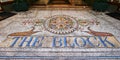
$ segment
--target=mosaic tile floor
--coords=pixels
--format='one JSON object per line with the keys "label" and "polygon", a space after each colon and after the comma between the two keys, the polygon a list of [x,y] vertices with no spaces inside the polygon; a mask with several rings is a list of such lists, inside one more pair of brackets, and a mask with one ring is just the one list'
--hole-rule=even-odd
{"label": "mosaic tile floor", "polygon": [[[53,10],[54,9],[48,10],[42,10],[36,9],[32,9],[26,12],[20,12],[16,15],[0,22],[0,48],[1,46],[0,53],[1,53],[0,56],[13,56],[11,57],[22,56],[24,57],[29,56],[120,56],[120,48],[119,50],[120,45],[119,40],[120,42],[120,21],[117,20],[104,14],[105,13],[100,14],[96,14],[96,13],[90,10],[89,11],[85,10],[76,10],[78,9],[70,10],[59,9]],[[90,52],[88,53],[81,53],[83,52]],[[35,51],[34,52],[34,53],[31,52]],[[4,51],[6,52],[1,52]],[[93,52],[95,53],[90,53]],[[102,53],[105,52],[107,53]]]}

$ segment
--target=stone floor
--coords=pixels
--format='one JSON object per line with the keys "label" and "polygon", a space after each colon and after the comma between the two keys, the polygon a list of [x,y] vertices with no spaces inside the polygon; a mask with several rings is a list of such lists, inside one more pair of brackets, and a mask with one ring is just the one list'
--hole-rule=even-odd
{"label": "stone floor", "polygon": [[[27,58],[29,59],[34,58],[40,60],[38,59],[49,60],[47,59],[54,60],[56,59],[61,60],[71,60],[71,58],[75,59],[76,60],[86,60],[93,59],[97,60],[102,59],[106,60],[111,59],[119,59],[120,57],[119,40],[120,42],[120,21],[111,17],[108,16],[103,13],[97,13],[91,10],[81,10],[74,8],[73,8],[69,10],[68,8],[66,9],[62,9],[56,8],[58,9],[45,9],[47,10],[41,9],[32,9],[26,12],[22,12],[16,13],[18,14],[14,16],[9,18],[2,21],[0,21],[0,42],[1,40],[0,48],[1,46],[0,53],[0,58],[17,58],[21,59]],[[48,48],[27,47],[11,47],[9,46],[11,42],[11,35],[12,37],[17,36],[49,36],[47,37],[56,36],[61,37],[65,36],[66,37],[71,36],[69,37],[90,36],[107,36],[111,38],[111,36],[114,37],[115,42],[117,45],[117,49],[115,46],[115,48],[101,47],[103,46],[93,48],[85,47],[87,48],[81,47],[83,48],[68,48],[70,47],[64,48],[58,48],[52,47],[47,45],[45,45],[45,47],[50,47]],[[92,31],[96,33],[95,34],[91,34],[91,30],[94,30]],[[46,58],[42,56],[47,56],[47,58]],[[64,57],[59,57],[61,56],[63,56]],[[110,41],[113,42],[114,42],[114,41]],[[94,44],[96,43],[95,41]],[[51,42],[50,40],[49,42]],[[56,57],[57,55],[58,57]],[[87,32],[89,33],[86,33]],[[30,33],[32,34],[29,34]]]}

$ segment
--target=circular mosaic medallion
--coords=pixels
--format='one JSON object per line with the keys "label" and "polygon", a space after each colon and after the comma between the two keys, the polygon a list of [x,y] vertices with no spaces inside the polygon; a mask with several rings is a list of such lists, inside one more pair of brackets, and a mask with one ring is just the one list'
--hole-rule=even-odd
{"label": "circular mosaic medallion", "polygon": [[71,33],[75,31],[77,27],[77,21],[75,20],[76,19],[67,15],[55,15],[53,16],[52,16],[48,18],[46,19],[48,20],[46,20],[44,25],[46,29],[50,32],[57,34],[66,34]]}

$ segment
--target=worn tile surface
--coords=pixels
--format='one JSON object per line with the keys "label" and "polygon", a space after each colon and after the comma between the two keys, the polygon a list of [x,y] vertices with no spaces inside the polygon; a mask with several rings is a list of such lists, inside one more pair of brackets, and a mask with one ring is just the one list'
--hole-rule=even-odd
{"label": "worn tile surface", "polygon": [[86,11],[87,10],[79,10],[75,9],[71,10],[59,9],[53,10],[55,9],[46,10],[32,9],[26,12],[20,12],[16,15],[0,22],[0,58],[9,58],[7,57],[16,58],[40,58],[40,56],[51,56],[49,57],[58,56],[77,56],[88,57],[95,56],[91,58],[100,58],[101,55],[103,59],[104,56],[110,56],[105,58],[109,58],[111,57],[115,58],[119,58],[120,54],[120,48],[119,50],[120,45],[119,40],[120,42],[120,21],[110,17],[104,14],[97,14],[94,12],[90,10]]}

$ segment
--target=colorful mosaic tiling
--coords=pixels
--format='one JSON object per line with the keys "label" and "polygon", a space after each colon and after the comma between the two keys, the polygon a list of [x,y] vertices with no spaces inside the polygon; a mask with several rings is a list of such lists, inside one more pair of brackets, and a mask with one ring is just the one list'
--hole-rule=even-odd
{"label": "colorful mosaic tiling", "polygon": [[80,57],[80,58],[84,56],[85,58],[89,56],[94,57],[98,56],[107,58],[109,58],[105,56],[108,56],[117,58],[119,58],[115,56],[120,56],[120,48],[119,50],[120,45],[119,40],[120,42],[120,30],[119,25],[120,27],[120,21],[114,19],[103,14],[99,15],[99,14],[94,15],[91,11],[75,9],[70,10],[66,8],[68,10],[62,9],[55,9],[57,10],[52,9],[42,10],[38,9],[30,10],[26,12],[21,12],[17,13],[17,15],[11,17],[0,22],[0,58],[39,58],[45,56],[50,56],[48,57],[55,56],[69,56],[76,57],[76,56]]}
{"label": "colorful mosaic tiling", "polygon": [[[30,26],[31,24],[31,29],[25,31],[21,31],[20,33],[20,31],[11,33],[7,35],[5,36],[7,36],[4,41],[0,44],[1,47],[28,47],[26,46],[31,47],[38,47],[47,48],[58,47],[56,48],[65,47],[70,47],[68,48],[77,47],[77,48],[80,47],[92,48],[99,47],[119,47],[120,45],[118,41],[116,39],[113,34],[106,32],[99,32],[91,29],[91,26],[96,26],[101,25],[99,24],[101,23],[96,20],[89,20],[85,19],[87,20],[78,19],[75,17],[67,15],[52,15],[54,16],[50,16],[43,19],[27,20],[21,21],[23,22],[17,22],[19,23],[23,26]],[[88,34],[90,35],[86,36],[88,35],[78,36],[70,36],[68,35],[67,37],[67,34],[71,34],[75,32],[83,33]],[[43,32],[42,31],[45,31],[51,34],[57,34],[52,36],[41,35],[39,34]],[[84,29],[87,28],[87,31]],[[12,22],[11,24],[13,24]],[[16,28],[15,30],[17,30]],[[40,35],[37,35],[38,34]]]}

